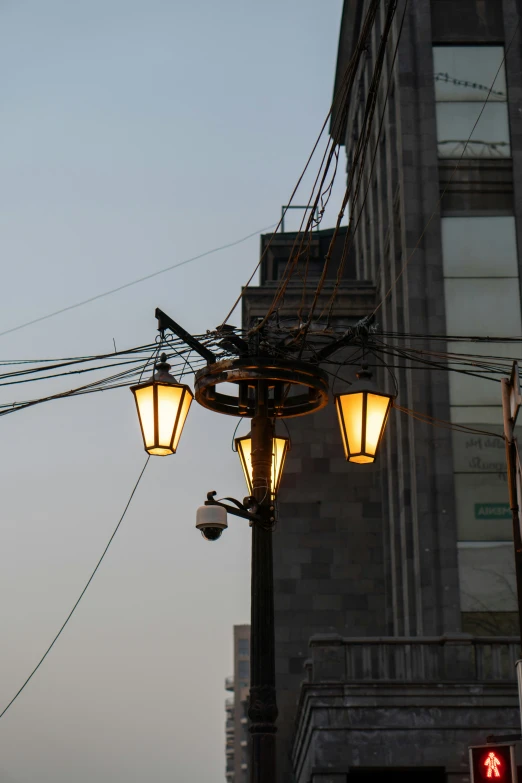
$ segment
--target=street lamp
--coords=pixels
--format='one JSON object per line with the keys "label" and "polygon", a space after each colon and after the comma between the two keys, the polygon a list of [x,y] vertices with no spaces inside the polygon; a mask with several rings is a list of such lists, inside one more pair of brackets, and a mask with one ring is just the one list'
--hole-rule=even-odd
{"label": "street lamp", "polygon": [[[270,484],[270,489],[271,499],[274,500],[278,491],[282,477],[286,458],[290,445],[290,438],[274,436],[272,439],[272,464]],[[254,491],[252,459],[252,439],[250,433],[247,436],[235,439],[236,449],[238,453],[244,473],[249,493],[253,495]]]}
{"label": "street lamp", "polygon": [[167,362],[167,356],[163,353],[150,381],[131,387],[135,399],[145,450],[151,455],[167,456],[176,452],[179,441],[188,412],[193,399],[193,394],[188,386],[177,382],[169,372],[171,366]]}
{"label": "street lamp", "polygon": [[[268,340],[244,339],[226,324],[221,326],[215,342],[221,353],[217,356],[210,348],[210,341],[202,342],[195,337],[157,308],[158,328],[162,335],[168,328],[207,363],[195,372],[195,396],[198,403],[210,411],[251,420],[251,432],[247,437],[235,439],[250,494],[243,502],[227,497],[216,500],[216,492],[208,492],[205,504],[198,509],[196,526],[208,540],[216,541],[227,526],[227,513],[249,520],[252,531],[251,612],[251,667],[249,712],[252,747],[251,783],[273,783],[276,778],[275,742],[277,707],[275,680],[275,654],[272,533],[276,524],[274,499],[281,479],[290,439],[275,436],[275,420],[306,415],[320,410],[328,404],[329,376],[319,365],[327,356],[347,343],[347,339],[367,329],[366,322],[316,354],[313,361],[280,357]],[[151,382],[133,387],[146,449],[150,454],[174,454],[193,397],[188,387],[180,385],[168,373],[169,367],[163,354],[158,370]],[[373,463],[392,402],[392,396],[379,392],[370,381],[371,375],[363,369],[348,394],[335,395],[345,453],[349,461]]]}
{"label": "street lamp", "polygon": [[346,460],[357,463],[370,463],[374,462],[377,450],[383,435],[391,405],[394,397],[379,390],[372,381],[372,375],[364,366],[357,375],[358,380],[351,386],[348,392],[335,395],[335,401]]}

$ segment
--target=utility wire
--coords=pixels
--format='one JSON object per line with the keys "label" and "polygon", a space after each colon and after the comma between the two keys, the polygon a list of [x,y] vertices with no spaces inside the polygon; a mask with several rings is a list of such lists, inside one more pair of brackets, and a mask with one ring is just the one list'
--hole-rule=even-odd
{"label": "utility wire", "polygon": [[[18,402],[0,404],[0,417],[31,407],[54,400],[62,399],[97,392],[101,392],[123,387],[127,387],[138,382],[142,372],[141,367],[127,369],[114,375],[79,387],[40,398]],[[197,369],[205,365],[205,360],[200,358],[191,362],[194,364],[198,363]],[[185,374],[184,368],[179,375],[180,379]],[[185,363],[180,363],[177,367],[181,366],[185,367]]]}
{"label": "utility wire", "polygon": [[494,437],[505,441],[505,436],[501,434],[474,428],[458,423],[436,418],[424,413],[420,413],[412,409],[400,406],[394,402],[393,407],[397,410],[405,414],[422,423],[428,424],[431,426],[437,427],[467,434],[481,434],[490,437]]}
{"label": "utility wire", "polygon": [[[336,92],[327,115],[311,152],[288,201],[290,206],[314,155],[331,116],[332,124],[340,128],[343,123],[346,99],[356,74],[362,52],[365,47],[364,43],[372,27],[380,0],[371,0],[370,8],[367,12],[363,26],[366,32],[361,34],[355,48],[356,50],[347,67],[339,88]],[[303,224],[303,220],[300,229],[296,238],[282,279],[269,312],[263,319],[264,324],[281,297],[300,257],[304,241],[303,237],[298,252],[294,255],[294,250]],[[305,230],[305,237],[313,224],[315,212],[319,202],[325,177],[337,142],[329,140],[307,206],[311,204],[316,186],[326,158],[327,165],[316,201],[308,219]],[[284,218],[285,210],[260,259],[239,295],[224,319],[222,325],[228,320],[238,305],[252,281]],[[338,101],[341,108],[334,113]],[[370,30],[366,28],[371,20]]]}
{"label": "utility wire", "polygon": [[438,340],[442,342],[461,341],[468,342],[501,343],[518,343],[522,342],[522,337],[505,337],[501,336],[497,337],[466,335],[440,335],[409,333],[384,330],[373,333],[382,336],[411,340],[413,339],[428,340]]}
{"label": "utility wire", "polygon": [[6,330],[0,332],[1,337],[29,326],[38,323],[74,309],[78,308],[138,284],[215,253],[235,246],[244,242],[254,236],[273,228],[275,224],[257,230],[242,238],[204,252],[195,256],[124,284],[69,306],[60,309]]}
{"label": "utility wire", "polygon": [[405,0],[403,11],[395,45],[392,60],[388,74],[388,82],[383,104],[379,126],[375,141],[375,145],[367,179],[367,183],[362,204],[352,231],[354,209],[358,197],[360,182],[364,173],[364,159],[360,166],[361,173],[350,212],[350,218],[340,262],[338,267],[335,285],[329,301],[317,319],[320,320],[328,308],[327,322],[329,322],[341,282],[348,253],[353,243],[353,239],[362,218],[371,184],[373,180],[373,173],[384,123],[389,96],[394,82],[393,73],[403,30],[409,0]]}
{"label": "utility wire", "polygon": [[20,695],[43,663],[67,625],[91,583],[101,564],[109,548],[121,525],[148,464],[150,459],[150,454],[146,460],[132,491],[121,516],[102,554],[81,593],[55,637],[36,666],[14,696],[7,705],[0,713],[0,719],[4,716],[7,711]]}
{"label": "utility wire", "polygon": [[[294,254],[297,238],[294,244],[272,302],[267,312],[258,324],[251,330],[251,334],[258,332],[263,328],[273,314],[278,311],[289,283],[296,270],[302,251],[305,238],[312,227],[313,217],[318,207],[331,163],[338,145],[334,134],[334,139],[328,142],[312,191],[308,204],[309,206],[314,198],[315,189],[320,178],[321,180],[299,249]],[[342,126],[347,113],[347,99],[353,87],[363,53],[367,48],[367,41],[372,29],[380,0],[372,0],[368,8],[358,41],[355,47],[355,51],[345,71],[342,83],[334,98],[332,109],[339,99],[340,108],[334,120],[338,127]],[[349,191],[351,187],[351,177],[345,190]],[[341,213],[338,222],[339,227],[342,219]],[[343,210],[347,204],[343,201]]]}
{"label": "utility wire", "polygon": [[[362,127],[366,135],[359,140],[354,158],[354,167],[359,167],[355,193],[355,200],[357,200],[364,173],[364,167],[371,138],[372,125],[378,97],[378,91],[382,76],[386,49],[397,7],[397,0],[392,0],[388,7],[385,26],[377,54],[371,82],[367,97]],[[349,181],[345,193],[329,247],[324,260],[323,269],[314,296],[303,332],[304,338],[311,324],[315,309],[325,282],[328,268],[340,227],[341,221],[347,206],[352,189],[353,178],[354,174],[350,173]]]}

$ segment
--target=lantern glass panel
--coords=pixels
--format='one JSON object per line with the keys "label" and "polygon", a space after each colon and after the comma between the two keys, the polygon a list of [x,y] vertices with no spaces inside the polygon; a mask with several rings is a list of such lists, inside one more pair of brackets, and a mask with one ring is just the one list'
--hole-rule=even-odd
{"label": "lantern glass panel", "polygon": [[[288,438],[282,438],[274,437],[272,443],[271,487],[270,488],[272,499],[276,495],[282,477],[286,455],[289,443]],[[249,492],[253,495],[253,472],[251,456],[252,456],[252,441],[250,436],[236,439],[236,445],[238,453],[245,476],[246,481]]]}
{"label": "lantern glass panel", "polygon": [[390,403],[390,397],[371,393],[367,393],[366,431],[365,453],[375,456],[385,422]]}
{"label": "lantern glass panel", "polygon": [[157,447],[167,449],[168,452],[172,451],[171,446],[172,439],[181,398],[183,391],[183,387],[164,384],[156,384],[157,395],[158,437]]}
{"label": "lantern glass panel", "polygon": [[251,438],[247,437],[245,438],[238,439],[238,450],[249,493],[252,494],[253,490],[252,481],[252,472],[251,455],[252,443]]}
{"label": "lantern glass panel", "polygon": [[348,445],[346,440],[343,420],[342,413],[342,404],[340,398],[335,398],[335,404],[337,412],[342,441],[343,447],[345,454],[347,460],[349,453],[348,449]]}
{"label": "lantern glass panel", "polygon": [[347,454],[354,454],[362,451],[363,415],[363,404],[364,392],[343,395],[339,398],[342,410],[342,414],[348,447]]}
{"label": "lantern glass panel", "polygon": [[182,407],[180,413],[172,446],[173,450],[176,451],[181,435],[188,413],[193,398],[191,394],[188,389],[185,389],[185,393],[182,402]]}
{"label": "lantern glass panel", "polygon": [[273,440],[273,455],[271,481],[271,492],[273,497],[276,494],[282,477],[282,473],[288,445],[288,440],[285,438],[279,438],[275,437]]}
{"label": "lantern glass panel", "polygon": [[155,439],[154,416],[154,390],[153,383],[140,388],[136,388],[134,392],[137,404],[143,436],[145,448],[148,449],[154,446]]}

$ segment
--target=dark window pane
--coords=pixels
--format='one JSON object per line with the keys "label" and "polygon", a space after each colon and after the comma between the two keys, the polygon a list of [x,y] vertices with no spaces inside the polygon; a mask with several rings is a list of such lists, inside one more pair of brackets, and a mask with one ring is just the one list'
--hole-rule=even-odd
{"label": "dark window pane", "polygon": [[240,679],[249,678],[249,661],[247,660],[240,660],[238,663],[238,669],[239,677]]}
{"label": "dark window pane", "polygon": [[239,639],[238,642],[238,652],[239,656],[249,656],[250,650],[250,644],[248,639]]}

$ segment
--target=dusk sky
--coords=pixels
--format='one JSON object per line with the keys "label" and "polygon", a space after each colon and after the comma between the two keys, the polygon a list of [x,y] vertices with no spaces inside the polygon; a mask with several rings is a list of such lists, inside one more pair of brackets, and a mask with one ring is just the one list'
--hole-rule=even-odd
{"label": "dusk sky", "polygon": [[[277,223],[326,115],[332,94],[342,0],[191,0],[0,0],[1,139],[0,222],[3,280],[0,290],[0,332]],[[225,776],[224,677],[232,673],[232,625],[250,621],[250,532],[247,523],[236,519],[217,544],[206,543],[194,528],[196,510],[209,490],[242,498],[246,492],[237,456],[230,449],[236,421],[193,405],[176,456],[152,458],[125,520],[101,568],[65,632],[26,690],[0,721],[0,782],[5,783],[223,783]],[[145,460],[131,392],[123,389],[43,405],[0,418],[2,481],[0,521],[0,710],[11,699],[46,649],[75,602],[114,529]],[[101,353],[153,342],[156,335],[155,307],[159,306],[191,331],[200,333],[221,323],[259,258],[259,237],[65,314],[0,337],[0,359],[38,359]],[[75,379],[1,389],[4,402],[73,387]],[[343,151],[337,185],[323,228],[333,224],[341,199],[345,162]],[[310,176],[295,199],[298,204],[308,199]],[[240,326],[240,310],[229,321]]]}

